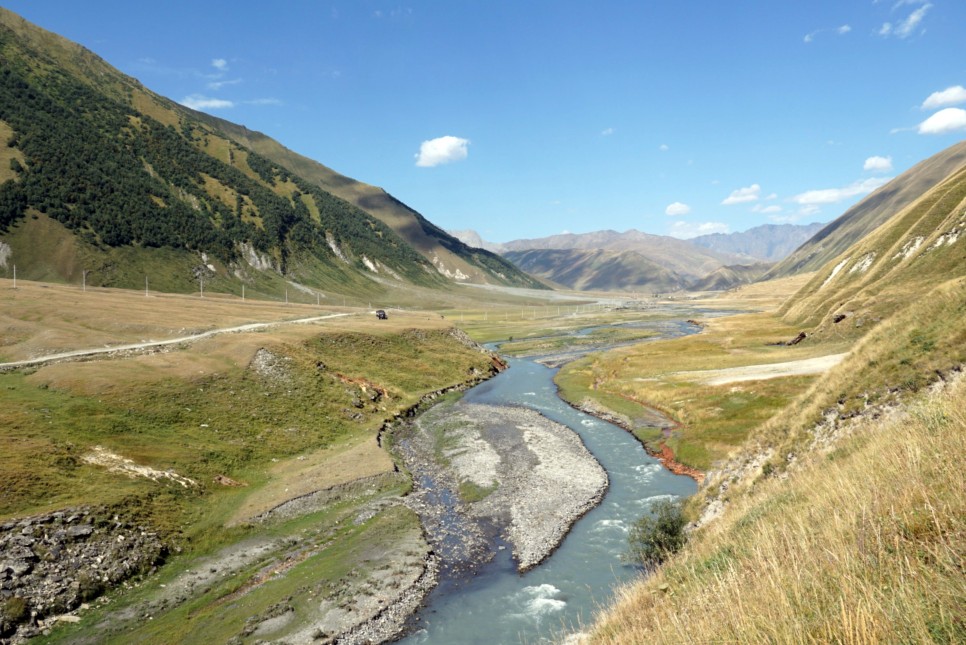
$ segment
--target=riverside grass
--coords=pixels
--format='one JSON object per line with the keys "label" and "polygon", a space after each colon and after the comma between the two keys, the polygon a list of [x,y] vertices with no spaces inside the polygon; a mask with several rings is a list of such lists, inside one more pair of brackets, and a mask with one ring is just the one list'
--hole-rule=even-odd
{"label": "riverside grass", "polygon": [[[366,591],[369,577],[402,576],[393,569],[370,571],[380,557],[388,564],[416,557],[427,550],[417,516],[392,504],[408,487],[390,478],[308,517],[249,526],[245,520],[294,496],[380,474],[392,478],[393,462],[376,446],[375,433],[383,421],[415,404],[424,395],[485,373],[492,367],[489,356],[465,345],[447,321],[425,312],[394,312],[390,321],[377,321],[368,311],[216,298],[81,288],[24,281],[0,281],[1,322],[5,327],[1,357],[10,360],[111,343],[180,337],[188,333],[258,321],[294,320],[337,311],[357,314],[311,324],[281,325],[244,333],[224,334],[154,352],[97,357],[0,373],[0,519],[21,517],[84,504],[158,531],[172,550],[166,565],[139,585],[111,590],[109,605],[95,604],[78,624],[63,623],[37,642],[173,642],[200,642],[209,617],[219,615],[216,642],[224,642],[247,628],[245,622],[309,588],[315,599],[336,598],[342,603]],[[269,540],[272,544],[264,556],[257,555],[241,570],[219,567],[215,582],[184,590],[185,600],[173,601],[171,584],[189,570],[209,571],[206,563],[226,549],[243,551]],[[83,461],[94,446],[158,470],[171,470],[198,483],[186,488],[167,480],[133,479]],[[307,550],[308,557],[286,574],[263,583],[258,574],[274,560]],[[221,603],[241,588],[251,589],[227,611]],[[356,523],[362,508],[371,504],[375,510],[370,521]],[[222,486],[212,480],[220,474],[246,486]],[[270,353],[266,369],[255,368],[254,357]],[[299,617],[311,611],[310,603],[294,603]],[[139,621],[147,606],[152,621]],[[344,580],[346,570],[361,574]]]}
{"label": "riverside grass", "polygon": [[[740,366],[790,361],[841,352],[848,347],[840,341],[812,343],[790,347],[779,344],[794,337],[800,330],[764,312],[705,320],[702,333],[677,339],[628,347],[586,357],[564,366],[555,379],[565,400],[578,405],[589,398],[596,405],[615,412],[628,419],[636,435],[655,453],[664,445],[671,448],[678,462],[705,471],[744,441],[752,428],[770,418],[792,401],[815,379],[810,376],[797,376],[758,381],[748,384],[705,385],[689,377],[689,373]],[[653,416],[648,409],[657,409],[673,421],[673,427],[665,430],[652,427]]]}
{"label": "riverside grass", "polygon": [[855,429],[851,437],[829,452],[813,452],[784,478],[762,480],[752,493],[738,498],[722,518],[694,534],[689,546],[643,582],[625,589],[615,607],[604,614],[586,640],[590,643],[756,643],[858,643],[965,642],[966,634],[966,578],[963,574],[966,538],[966,481],[960,460],[966,452],[966,385],[961,381],[949,391],[923,397],[885,423],[868,420]]}

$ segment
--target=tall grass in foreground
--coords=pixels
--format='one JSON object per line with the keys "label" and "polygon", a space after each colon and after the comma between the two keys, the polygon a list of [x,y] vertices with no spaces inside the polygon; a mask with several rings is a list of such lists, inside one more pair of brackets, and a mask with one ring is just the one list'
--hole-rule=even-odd
{"label": "tall grass in foreground", "polygon": [[597,643],[872,643],[966,642],[966,478],[962,469],[966,448],[966,384],[961,381],[948,392],[923,397],[904,413],[886,421],[870,421],[827,454],[813,453],[784,478],[766,479],[751,493],[734,501],[725,516],[696,533],[687,547],[646,580],[624,589],[617,604],[599,619],[588,640]]}

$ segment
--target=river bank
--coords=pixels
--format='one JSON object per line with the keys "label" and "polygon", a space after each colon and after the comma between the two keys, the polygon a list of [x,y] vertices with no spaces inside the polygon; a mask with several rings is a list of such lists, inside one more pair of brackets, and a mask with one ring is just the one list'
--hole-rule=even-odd
{"label": "river bank", "polygon": [[[705,473],[697,469],[677,461],[671,448],[663,443],[658,451],[652,450],[645,442],[639,441],[644,449],[652,456],[658,459],[663,466],[674,474],[687,476],[693,479],[700,485],[705,480]],[[628,417],[606,409],[589,399],[579,402],[569,402],[572,407],[619,427],[623,429],[636,438],[634,434],[634,425]],[[653,408],[640,404],[647,409],[648,413],[658,417],[651,425],[662,429],[665,434],[680,424],[668,418]]]}

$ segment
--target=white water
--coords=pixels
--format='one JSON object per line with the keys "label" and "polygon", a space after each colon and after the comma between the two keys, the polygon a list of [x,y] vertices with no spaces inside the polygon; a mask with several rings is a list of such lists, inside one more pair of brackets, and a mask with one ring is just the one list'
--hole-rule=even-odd
{"label": "white water", "polygon": [[685,497],[695,493],[696,485],[692,479],[670,473],[645,452],[637,440],[627,431],[571,408],[558,397],[552,380],[555,370],[528,360],[513,359],[510,369],[466,393],[467,402],[528,407],[575,430],[610,475],[610,489],[600,505],[577,522],[559,549],[541,565],[521,576],[516,571],[506,548],[475,577],[455,588],[451,585],[429,597],[429,605],[417,615],[417,631],[401,642],[439,645],[534,643],[553,642],[591,622],[596,611],[610,602],[616,587],[640,575],[640,569],[622,562],[629,527],[658,499]]}

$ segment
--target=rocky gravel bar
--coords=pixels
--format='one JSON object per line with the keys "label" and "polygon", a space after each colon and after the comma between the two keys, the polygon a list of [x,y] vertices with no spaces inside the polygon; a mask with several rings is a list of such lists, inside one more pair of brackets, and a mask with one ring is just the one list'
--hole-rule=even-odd
{"label": "rocky gravel bar", "polygon": [[467,576],[493,555],[492,535],[494,530],[511,545],[518,570],[523,572],[539,564],[558,547],[573,524],[601,501],[608,485],[608,476],[574,431],[527,408],[473,404],[453,400],[431,408],[401,431],[395,445],[407,468],[412,472],[416,488],[410,498],[411,506],[420,514],[434,547],[443,559],[444,569]]}

